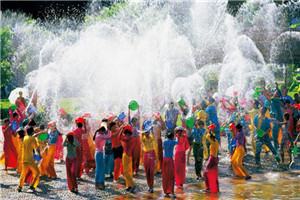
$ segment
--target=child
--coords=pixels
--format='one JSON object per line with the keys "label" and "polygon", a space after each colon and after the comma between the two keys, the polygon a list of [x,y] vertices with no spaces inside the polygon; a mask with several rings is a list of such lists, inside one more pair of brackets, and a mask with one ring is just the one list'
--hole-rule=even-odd
{"label": "child", "polygon": [[96,189],[105,189],[104,178],[105,180],[105,167],[104,152],[105,140],[109,138],[110,138],[111,134],[109,131],[108,135],[104,135],[107,130],[106,126],[107,127],[106,123],[102,122],[101,125],[101,126],[95,133],[93,139],[95,142],[96,149],[95,158],[96,162],[95,181],[95,185]]}
{"label": "child", "polygon": [[[38,142],[42,158],[42,159],[39,166],[40,174],[42,176],[48,176],[48,174],[46,169],[48,165],[48,155],[47,157],[48,151],[47,140],[43,141],[41,141],[38,137]],[[42,128],[44,128],[43,126]],[[46,131],[45,133],[47,133]]]}
{"label": "child", "polygon": [[95,160],[92,155],[90,149],[89,142],[88,144],[89,135],[89,131],[90,129],[87,123],[87,120],[85,120],[84,123],[84,131],[82,133],[82,157],[83,167],[85,171],[85,173],[89,173],[90,169],[93,169],[93,172],[96,166],[95,161]]}
{"label": "child", "polygon": [[67,148],[66,164],[67,180],[68,186],[70,191],[76,193],[78,193],[78,186],[76,178],[76,167],[77,165],[76,148],[80,145],[75,137],[73,132],[69,132],[71,133],[68,133],[66,138],[64,142],[63,141],[63,146]]}
{"label": "child", "polygon": [[123,147],[120,140],[118,139],[118,135],[119,133],[117,129],[117,125],[115,122],[111,122],[109,125],[111,134],[111,138],[113,154],[114,158],[114,182],[117,182],[118,178],[119,179],[122,169],[122,161]]}
{"label": "child", "polygon": [[151,193],[153,193],[154,178],[154,174],[155,168],[156,157],[154,149],[155,138],[153,134],[151,136],[150,134],[151,128],[152,130],[152,125],[150,121],[149,120],[145,120],[143,124],[143,128],[144,132],[142,134],[141,142],[142,141],[144,145],[144,167],[146,175],[147,183],[149,187],[148,191]]}
{"label": "child", "polygon": [[[62,163],[64,162],[63,157],[64,157],[63,144],[63,134],[59,133],[59,135],[56,144],[56,150],[55,159],[60,161],[60,163]],[[68,124],[67,114],[65,110],[62,108],[59,109],[60,115],[59,120],[57,126],[57,130],[58,128],[59,132],[63,132],[63,130],[65,130]]]}
{"label": "child", "polygon": [[252,149],[255,156],[256,148],[255,137],[254,133],[254,129],[253,120],[255,116],[259,114],[260,110],[258,106],[259,106],[259,102],[256,100],[254,100],[253,103],[253,109],[249,111],[248,112],[249,116],[250,114],[250,121],[251,125],[249,125],[249,126],[251,130],[251,141]]}
{"label": "child", "polygon": [[174,172],[174,165],[173,154],[174,146],[178,144],[178,139],[174,140],[174,133],[173,135],[170,131],[167,136],[167,141],[166,139],[163,143],[164,155],[162,168],[162,172],[163,188],[165,195],[165,197],[169,197],[171,193],[175,198],[174,189],[174,183],[175,179]]}
{"label": "child", "polygon": [[181,189],[183,189],[183,185],[185,180],[186,158],[186,150],[190,149],[189,148],[189,143],[188,141],[186,132],[184,128],[182,127],[176,127],[174,131],[175,131],[176,136],[178,139],[178,144],[175,148],[175,174],[176,186]]}
{"label": "child", "polygon": [[11,125],[9,121],[9,119],[5,119],[4,122],[4,124],[6,125],[2,126],[2,131],[4,135],[4,139],[3,148],[5,163],[5,171],[7,174],[7,168],[10,167],[16,168],[17,166],[18,153],[13,143],[12,138],[12,137],[16,137],[16,132],[11,130]]}
{"label": "child", "polygon": [[155,137],[156,141],[155,146],[156,164],[155,162],[156,168],[154,174],[159,173],[161,173],[162,164],[163,160],[163,151],[162,144],[161,133],[166,131],[165,123],[164,123],[162,118],[160,115],[159,118],[155,120],[154,119],[153,126],[153,133]]}
{"label": "child", "polygon": [[282,122],[276,121],[277,124],[282,125],[282,135],[280,147],[281,157],[281,162],[284,163],[284,152],[287,147],[288,149],[290,158],[290,162],[292,162],[291,151],[288,147],[289,146],[288,143],[293,144],[293,141],[289,132],[289,126],[290,122],[289,120],[290,116],[289,113],[284,113],[283,118],[284,118],[284,122]]}
{"label": "child", "polygon": [[35,193],[35,188],[36,188],[39,182],[39,175],[40,173],[37,165],[34,160],[33,155],[33,150],[37,150],[38,154],[40,154],[39,150],[36,149],[38,149],[38,145],[36,139],[32,136],[34,131],[33,127],[31,127],[27,129],[27,136],[24,137],[23,143],[22,162],[22,171],[20,177],[19,185],[17,189],[18,192],[21,192],[25,179],[26,174],[29,168],[32,172],[33,176],[33,180],[30,186],[30,190]]}
{"label": "child", "polygon": [[218,142],[221,146],[220,139],[220,126],[218,120],[217,111],[214,105],[213,106],[214,101],[215,100],[211,97],[210,96],[207,102],[208,107],[207,107],[205,111],[207,115],[207,117],[206,121],[207,125],[212,124],[214,124],[216,127],[214,131],[216,133],[216,137],[218,141]]}
{"label": "child", "polygon": [[205,131],[206,131],[204,127],[204,123],[202,120],[198,120],[196,124],[195,122],[195,125],[192,130],[191,133],[194,139],[193,144],[193,152],[195,160],[195,170],[197,178],[197,180],[199,180],[201,176],[201,173],[203,161],[203,139],[205,135]]}
{"label": "child", "polygon": [[[296,150],[297,148],[297,142],[300,136],[299,130],[300,126],[300,119],[297,124],[298,127],[296,131],[298,132],[298,135],[297,135],[295,140],[294,143],[289,147],[295,149],[293,150],[292,155],[292,159],[290,163],[289,168],[291,168],[294,163],[294,158],[296,155],[297,151]],[[295,153],[294,151],[295,151],[296,151]]]}
{"label": "child", "polygon": [[139,131],[140,129],[140,115],[139,106],[138,109],[138,117],[133,117],[131,120],[130,115],[130,109],[128,105],[128,120],[133,129],[133,133],[131,137],[134,145],[133,146],[132,162],[133,164],[133,172],[137,175],[139,168],[140,161],[141,147]]}
{"label": "child", "polygon": [[251,176],[250,176],[245,168],[242,163],[245,153],[246,148],[245,145],[246,145],[245,142],[246,139],[242,129],[242,125],[238,124],[237,124],[235,128],[236,128],[236,131],[233,131],[234,140],[236,141],[236,148],[233,155],[231,159],[232,168],[236,176],[245,178],[246,180],[251,179]]}
{"label": "child", "polygon": [[57,177],[56,172],[54,166],[54,162],[56,150],[56,144],[58,137],[59,134],[54,123],[53,124],[49,126],[49,132],[50,130],[49,136],[50,134],[48,145],[48,151],[47,155],[48,159],[48,163],[46,168],[47,174],[48,172],[48,177],[52,179],[56,179]]}
{"label": "child", "polygon": [[212,125],[208,126],[209,135],[208,133],[206,136],[207,141],[210,143],[210,154],[209,159],[204,172],[203,174],[205,183],[205,190],[210,192],[213,193],[219,192],[218,172],[218,160],[217,156],[218,152],[218,141],[215,136],[215,133],[213,132],[216,127],[213,123]]}
{"label": "child", "polygon": [[105,142],[105,174],[110,176],[110,178],[113,178],[113,174],[112,173],[114,169],[114,157],[112,147],[112,143],[111,139],[107,139]]}
{"label": "child", "polygon": [[[269,119],[265,116],[267,109],[264,107],[263,106],[260,110],[260,114],[255,116],[253,120],[253,123],[256,135],[256,149],[255,158],[257,166],[258,167],[262,166],[261,165],[260,160],[260,155],[262,148],[263,145],[265,144],[272,152],[278,164],[280,162],[280,158],[277,151],[272,144],[270,140],[268,132],[269,133],[271,129],[271,128]],[[263,131],[263,135],[261,136],[257,134],[259,129],[260,129]]]}
{"label": "child", "polygon": [[77,161],[76,174],[76,178],[80,179],[82,174],[82,165],[83,155],[82,138],[83,133],[84,135],[85,130],[83,129],[83,125],[85,121],[83,118],[79,118],[75,121],[77,126],[77,127],[74,131],[74,135],[76,138],[79,144],[79,145],[76,149]]}
{"label": "child", "polygon": [[126,191],[130,191],[133,194],[136,187],[136,185],[133,180],[132,160],[133,150],[134,145],[133,140],[131,135],[132,135],[133,128],[129,125],[123,125],[119,134],[119,139],[123,142],[123,146],[124,148],[122,162],[123,166],[124,176],[126,183],[126,187],[127,185]]}

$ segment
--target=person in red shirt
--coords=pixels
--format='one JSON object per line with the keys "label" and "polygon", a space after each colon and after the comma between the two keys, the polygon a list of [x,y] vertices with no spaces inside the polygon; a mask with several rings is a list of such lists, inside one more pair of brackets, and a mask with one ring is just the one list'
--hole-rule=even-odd
{"label": "person in red shirt", "polygon": [[133,141],[133,140],[131,136],[132,134],[132,128],[130,125],[126,125],[121,127],[122,131],[120,131],[118,138],[123,142],[123,146],[124,148],[122,161],[124,173],[124,177],[126,182],[126,186],[127,186],[126,190],[131,192],[133,194],[136,187],[136,185],[133,180],[132,162],[133,146],[134,148]]}
{"label": "person in red shirt", "polygon": [[2,127],[2,131],[4,135],[3,153],[1,157],[1,161],[3,156],[4,160],[5,160],[5,171],[7,174],[7,168],[9,167],[16,168],[17,166],[17,162],[18,154],[14,144],[13,145],[12,137],[14,137],[16,136],[16,132],[11,130],[11,125],[8,118],[4,120],[5,125],[3,126]]}
{"label": "person in red shirt", "polygon": [[115,122],[111,122],[109,125],[111,133],[111,139],[113,151],[114,157],[114,180],[116,183],[119,178],[122,171],[122,158],[123,150],[124,150],[122,145],[121,142],[118,137],[119,133],[118,128],[117,130],[117,125]]}
{"label": "person in red shirt", "polygon": [[77,128],[73,131],[75,136],[79,144],[78,148],[77,146],[76,148],[77,162],[76,173],[76,178],[80,179],[82,174],[82,166],[83,156],[82,139],[82,135],[84,134],[83,123],[84,125],[84,120],[83,118],[79,118],[76,120]]}

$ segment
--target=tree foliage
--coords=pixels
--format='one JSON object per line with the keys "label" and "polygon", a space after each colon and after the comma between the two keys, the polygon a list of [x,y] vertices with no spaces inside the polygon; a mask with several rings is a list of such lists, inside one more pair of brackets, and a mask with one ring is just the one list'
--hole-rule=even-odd
{"label": "tree foliage", "polygon": [[8,25],[1,29],[1,88],[9,84],[12,78],[13,78],[13,74],[11,71],[11,59],[13,55],[14,52],[13,47],[13,43],[12,38],[13,34],[10,29],[11,27]]}

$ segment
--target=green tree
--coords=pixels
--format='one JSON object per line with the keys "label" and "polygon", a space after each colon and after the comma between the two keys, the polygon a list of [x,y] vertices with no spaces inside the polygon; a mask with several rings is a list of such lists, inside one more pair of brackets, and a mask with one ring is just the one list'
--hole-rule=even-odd
{"label": "green tree", "polygon": [[11,27],[8,25],[1,29],[1,88],[9,84],[12,78],[13,78],[13,74],[11,71],[11,65],[10,61],[13,55],[13,48],[12,33],[10,30]]}

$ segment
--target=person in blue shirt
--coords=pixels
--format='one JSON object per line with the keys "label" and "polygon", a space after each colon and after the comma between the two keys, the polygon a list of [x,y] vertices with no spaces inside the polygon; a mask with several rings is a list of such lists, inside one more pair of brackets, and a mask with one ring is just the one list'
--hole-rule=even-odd
{"label": "person in blue shirt", "polygon": [[174,167],[174,162],[173,158],[174,146],[178,144],[178,139],[174,140],[174,134],[170,132],[169,132],[167,136],[167,138],[163,143],[163,147],[164,153],[163,160],[162,173],[163,189],[166,197],[169,197],[171,193],[171,195],[175,196],[174,191],[175,174]]}
{"label": "person in blue shirt", "polygon": [[[105,139],[105,174],[110,176],[110,178],[113,178],[113,174],[112,173],[114,170],[114,157],[113,152],[111,139],[107,139],[106,141]],[[108,133],[107,131],[105,135],[109,134]]]}
{"label": "person in blue shirt", "polygon": [[198,181],[202,176],[201,175],[201,173],[203,161],[203,141],[205,142],[204,136],[206,136],[205,133],[206,129],[204,127],[205,125],[203,121],[202,120],[198,120],[195,124],[196,125],[192,128],[191,135],[194,139],[193,144],[193,152],[195,160],[195,170],[197,178]]}
{"label": "person in blue shirt", "polygon": [[165,122],[167,127],[170,132],[171,130],[171,133],[174,133],[174,129],[176,128],[176,124],[179,113],[179,110],[175,108],[174,107],[174,102],[170,102],[169,104],[169,108],[165,111]]}
{"label": "person in blue shirt", "polygon": [[284,102],[285,105],[287,99],[288,100],[289,100],[291,104],[295,104],[295,102],[292,98],[292,97],[287,94],[288,93],[287,88],[283,85],[281,88],[282,98]]}
{"label": "person in blue shirt", "polygon": [[218,120],[217,111],[214,105],[212,105],[214,101],[215,100],[211,97],[209,97],[208,102],[207,101],[208,106],[205,111],[207,115],[206,124],[208,126],[212,124],[215,124],[216,126],[215,131],[214,129],[215,136],[219,143],[220,145],[220,125]]}
{"label": "person in blue shirt", "polygon": [[[269,133],[271,129],[270,123],[269,119],[265,116],[265,114],[267,110],[265,107],[262,107],[260,111],[260,114],[255,116],[253,120],[253,123],[255,131],[256,143],[256,147],[255,158],[257,166],[259,166],[261,165],[260,160],[260,154],[262,149],[262,145],[264,145],[265,144],[271,151],[275,157],[278,164],[280,162],[280,158],[277,151],[272,144],[270,139],[269,137]],[[259,135],[258,132],[258,130],[262,130],[263,131],[263,135]]]}
{"label": "person in blue shirt", "polygon": [[[269,96],[267,96],[267,100],[268,98],[271,102],[271,110],[270,115],[273,119],[274,118],[280,122],[283,122],[283,115],[281,110],[281,106],[280,91],[278,90],[274,93],[273,97]],[[277,150],[279,148],[278,137],[278,136],[280,125],[276,123],[273,124],[272,134],[274,145]]]}
{"label": "person in blue shirt", "polygon": [[59,134],[56,128],[56,125],[50,123],[49,132],[48,152],[47,154],[48,162],[46,169],[47,173],[48,173],[48,177],[52,179],[56,179],[57,177],[56,172],[54,166],[54,162],[56,150],[56,144]]}
{"label": "person in blue shirt", "polygon": [[237,111],[236,111],[231,115],[230,120],[234,122],[235,124],[239,124],[243,126],[244,127],[246,126],[246,122],[244,113],[243,112],[244,108],[242,107]]}

